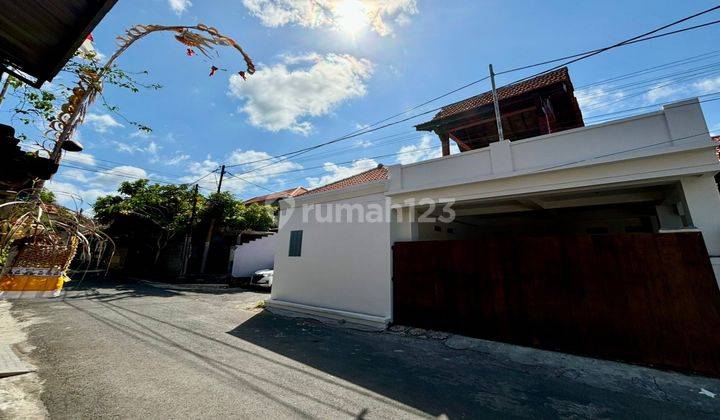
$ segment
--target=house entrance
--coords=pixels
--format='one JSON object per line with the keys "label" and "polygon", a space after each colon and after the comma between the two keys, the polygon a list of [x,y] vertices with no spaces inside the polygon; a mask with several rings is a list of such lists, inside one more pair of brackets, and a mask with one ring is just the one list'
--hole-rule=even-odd
{"label": "house entrance", "polygon": [[668,216],[675,216],[677,224],[684,224],[682,208],[670,215],[663,210],[668,196],[660,196],[653,200],[587,207],[529,210],[522,213],[473,215],[464,213],[460,205],[456,223],[442,225],[440,232],[432,226],[418,226],[418,241],[396,242],[393,247],[394,323],[453,332],[475,337],[565,352],[720,376],[720,294],[701,233],[690,229],[677,231],[661,228]]}

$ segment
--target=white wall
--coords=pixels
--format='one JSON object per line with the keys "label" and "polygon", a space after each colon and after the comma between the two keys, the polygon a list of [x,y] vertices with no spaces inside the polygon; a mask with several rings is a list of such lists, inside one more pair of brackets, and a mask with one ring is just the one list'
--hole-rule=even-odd
{"label": "white wall", "polygon": [[701,230],[706,246],[711,257],[711,261],[718,283],[720,287],[720,195],[714,178],[708,174],[703,176],[687,177],[681,180],[682,189],[692,225]]}
{"label": "white wall", "polygon": [[485,148],[402,166],[397,165],[390,168],[390,194],[438,188],[534,173],[565,166],[589,165],[604,161],[616,161],[633,157],[661,153],[678,148],[712,143],[699,102],[695,99],[664,106],[662,111],[512,142],[496,142]]}
{"label": "white wall", "polygon": [[[500,202],[505,199],[545,193],[559,193],[613,189],[626,186],[661,185],[681,181],[694,224],[703,230],[711,254],[720,256],[720,200],[717,192],[710,184],[712,175],[720,169],[699,103],[694,100],[665,106],[661,111],[621,120],[514,142],[496,142],[486,148],[408,165],[390,167],[389,182],[370,186],[351,187],[338,191],[298,197],[294,205],[317,202],[323,206],[355,203],[365,207],[374,203],[385,208],[388,195],[397,206],[408,200],[432,199],[441,202],[449,198],[460,202]],[[392,318],[391,245],[393,241],[417,240],[424,234],[436,235],[405,217],[398,223],[337,222],[321,223],[312,218],[304,222],[302,208],[283,208],[280,213],[280,227],[275,263],[275,277],[269,306],[316,314],[332,313],[343,319],[371,318],[378,324]],[[303,230],[302,257],[288,257],[291,230]],[[410,209],[393,210],[392,214],[408,216]],[[720,271],[720,259],[716,265]]]}
{"label": "white wall", "polygon": [[233,258],[232,277],[250,277],[255,271],[263,269],[273,268],[275,255],[277,247],[277,234],[264,237],[236,247]]}
{"label": "white wall", "polygon": [[[281,226],[278,236],[278,245],[275,260],[275,270],[270,305],[286,302],[359,316],[367,315],[386,323],[391,318],[391,250],[389,221],[371,223],[354,219],[355,223],[348,223],[347,219],[325,223],[318,222],[312,212],[304,223],[303,208],[281,209],[280,216]],[[358,204],[367,211],[369,205],[386,210],[384,194],[374,194],[342,200],[336,202],[319,204],[322,215],[327,215],[328,209],[335,209],[337,205]],[[294,230],[303,230],[301,257],[288,257],[290,232]]]}

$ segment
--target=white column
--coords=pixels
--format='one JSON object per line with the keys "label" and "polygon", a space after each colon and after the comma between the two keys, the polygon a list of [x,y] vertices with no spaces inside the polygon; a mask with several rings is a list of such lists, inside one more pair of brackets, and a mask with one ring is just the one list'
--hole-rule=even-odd
{"label": "white column", "polygon": [[687,207],[692,225],[702,231],[703,237],[711,259],[716,278],[720,287],[720,194],[714,178],[709,173],[701,176],[695,176],[682,178],[681,183],[686,205]]}
{"label": "white column", "polygon": [[413,212],[413,208],[409,207],[398,208],[392,209],[390,231],[391,239],[391,243],[398,242],[418,241],[418,228],[416,220],[416,216]]}
{"label": "white column", "polygon": [[663,108],[669,133],[670,139],[674,140],[672,145],[691,143],[695,141],[709,141],[709,135],[707,126],[698,98],[682,101],[664,105]]}

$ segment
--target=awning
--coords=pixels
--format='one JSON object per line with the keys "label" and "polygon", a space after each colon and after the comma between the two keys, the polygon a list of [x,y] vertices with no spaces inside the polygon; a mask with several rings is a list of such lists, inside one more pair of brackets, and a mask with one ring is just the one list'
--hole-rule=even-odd
{"label": "awning", "polygon": [[39,87],[46,81],[52,80],[72,56],[86,38],[105,15],[115,4],[117,0],[0,0],[0,74],[7,72],[35,87]]}

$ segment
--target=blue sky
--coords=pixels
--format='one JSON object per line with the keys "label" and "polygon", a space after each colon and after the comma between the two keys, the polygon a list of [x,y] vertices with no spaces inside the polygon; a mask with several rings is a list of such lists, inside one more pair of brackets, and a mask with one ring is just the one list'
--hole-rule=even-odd
{"label": "blue sky", "polygon": [[[65,161],[92,171],[63,167],[50,185],[54,190],[80,195],[86,208],[97,196],[113,191],[121,181],[144,176],[169,182],[190,182],[223,163],[238,165],[230,170],[253,184],[229,177],[223,185],[242,199],[298,185],[315,186],[382,163],[406,163],[438,155],[437,139],[417,133],[412,128],[421,118],[343,142],[273,166],[242,164],[322,142],[379,120],[486,75],[488,63],[493,63],[497,71],[604,46],[714,5],[711,1],[676,2],[614,1],[384,0],[315,0],[325,8],[312,8],[310,0],[121,0],[94,31],[96,49],[108,56],[115,50],[115,37],[134,24],[188,24],[205,23],[236,39],[253,58],[259,71],[245,82],[232,74],[244,67],[240,56],[225,48],[212,63],[229,70],[208,78],[210,63],[199,56],[187,57],[184,47],[167,34],[156,34],[138,42],[119,60],[122,68],[132,71],[149,70],[148,82],[163,84],[163,89],[132,94],[110,88],[105,95],[127,118],[143,122],[153,128],[152,135],[141,135],[122,118],[94,105],[79,136],[87,151]],[[718,52],[686,65],[619,82],[594,86],[577,92],[586,117],[720,90],[720,70],[710,65],[720,61]],[[570,73],[576,87],[641,69],[718,50],[719,27],[715,26],[615,50],[570,66]],[[421,111],[483,92],[490,87],[483,82],[417,111]],[[703,103],[710,128],[720,129],[720,102]],[[660,76],[702,66],[711,66],[680,80]],[[498,83],[507,83],[532,73],[528,71],[500,76]],[[720,12],[691,21],[697,23],[720,18]],[[216,182],[212,175],[201,184],[208,192]],[[622,88],[623,84],[647,81],[644,85]],[[8,119],[7,113],[0,113],[0,123]],[[401,154],[380,158],[370,157],[395,153]],[[62,203],[73,204],[65,195]]]}

